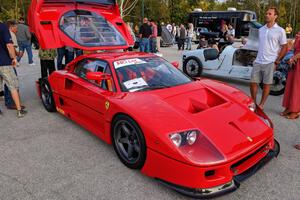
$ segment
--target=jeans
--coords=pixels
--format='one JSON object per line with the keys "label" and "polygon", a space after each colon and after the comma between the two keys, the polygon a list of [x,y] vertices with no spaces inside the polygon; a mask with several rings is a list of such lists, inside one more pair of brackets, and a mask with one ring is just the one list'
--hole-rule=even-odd
{"label": "jeans", "polygon": [[66,51],[65,64],[66,65],[72,61],[73,59],[74,61],[74,57],[76,54],[76,58],[77,57],[81,55],[83,55],[83,50],[79,49],[74,49],[74,51],[64,50]]}
{"label": "jeans", "polygon": [[65,62],[66,65],[71,62],[74,58],[74,51],[70,51],[66,50],[67,57],[66,55],[65,59],[66,57]]}
{"label": "jeans", "polygon": [[68,55],[67,56],[67,52],[65,48],[66,47],[62,47],[57,49],[57,55],[58,53],[57,58],[57,68],[58,70],[62,70],[64,69],[64,65],[62,63],[64,57],[65,57],[65,61],[66,63],[66,59]]}
{"label": "jeans", "polygon": [[75,49],[75,53],[76,57],[77,57],[81,55],[83,55],[83,50],[79,49]]}
{"label": "jeans", "polygon": [[[14,106],[15,104],[11,95],[11,93],[7,86],[5,84],[4,86],[4,92],[5,106],[7,107]],[[17,74],[17,72],[14,66],[13,70],[14,69],[16,76]]]}
{"label": "jeans", "polygon": [[[28,57],[29,64],[32,64],[33,62],[33,58],[32,49],[31,42],[29,41],[19,41],[18,43],[19,49],[20,51],[25,52],[25,50],[26,50]],[[18,62],[21,60],[21,57],[19,57],[17,58]]]}
{"label": "jeans", "polygon": [[142,38],[140,41],[140,51],[143,52],[149,52],[150,50],[150,40],[147,38]]}
{"label": "jeans", "polygon": [[157,53],[157,39],[155,38],[151,38],[150,41],[150,52],[153,53]]}
{"label": "jeans", "polygon": [[191,50],[192,44],[192,39],[193,38],[189,37],[187,39],[187,45],[186,49],[189,50]]}

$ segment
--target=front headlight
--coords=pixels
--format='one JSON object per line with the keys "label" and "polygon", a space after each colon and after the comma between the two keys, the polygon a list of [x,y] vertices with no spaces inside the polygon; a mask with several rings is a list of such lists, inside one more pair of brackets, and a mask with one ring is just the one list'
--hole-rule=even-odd
{"label": "front headlight", "polygon": [[273,124],[272,122],[268,117],[263,111],[263,110],[260,109],[260,107],[257,107],[255,111],[255,112],[258,116],[268,127],[273,128]]}
{"label": "front headlight", "polygon": [[169,136],[174,145],[178,147],[185,145],[192,145],[196,142],[198,134],[201,133],[197,130],[191,130],[189,131],[185,131],[177,133],[170,134]]}

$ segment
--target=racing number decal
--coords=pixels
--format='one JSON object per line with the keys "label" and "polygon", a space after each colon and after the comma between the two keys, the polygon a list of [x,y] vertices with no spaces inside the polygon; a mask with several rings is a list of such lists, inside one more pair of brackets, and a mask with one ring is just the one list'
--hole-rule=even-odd
{"label": "racing number decal", "polygon": [[110,104],[108,100],[107,102],[106,100],[105,105],[106,110],[108,110],[110,106]]}

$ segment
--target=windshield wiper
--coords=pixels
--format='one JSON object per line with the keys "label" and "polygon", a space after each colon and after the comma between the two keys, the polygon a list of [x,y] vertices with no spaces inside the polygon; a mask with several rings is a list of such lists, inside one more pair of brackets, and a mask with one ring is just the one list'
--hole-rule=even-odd
{"label": "windshield wiper", "polygon": [[145,91],[159,89],[170,88],[170,86],[163,85],[159,85],[157,86],[151,86],[143,88],[142,88],[139,90],[137,91]]}

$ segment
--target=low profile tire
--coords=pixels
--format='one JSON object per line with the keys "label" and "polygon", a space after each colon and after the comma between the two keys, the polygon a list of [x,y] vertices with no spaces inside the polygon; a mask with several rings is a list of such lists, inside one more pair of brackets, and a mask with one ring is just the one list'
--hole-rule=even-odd
{"label": "low profile tire", "polygon": [[183,72],[192,78],[201,76],[203,68],[201,61],[196,57],[188,57],[183,63]]}
{"label": "low profile tire", "polygon": [[138,125],[134,120],[129,117],[125,115],[119,115],[114,119],[112,127],[112,140],[115,152],[121,161],[126,166],[131,169],[141,169],[145,163],[146,155],[146,144],[144,136],[141,130]]}
{"label": "low profile tire", "polygon": [[47,79],[45,77],[43,80],[42,78],[40,82],[41,96],[42,102],[45,108],[48,112],[54,112],[56,111],[56,107],[55,104],[51,87]]}

